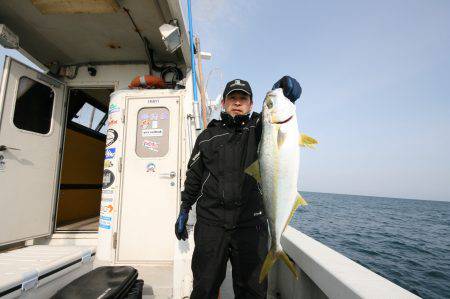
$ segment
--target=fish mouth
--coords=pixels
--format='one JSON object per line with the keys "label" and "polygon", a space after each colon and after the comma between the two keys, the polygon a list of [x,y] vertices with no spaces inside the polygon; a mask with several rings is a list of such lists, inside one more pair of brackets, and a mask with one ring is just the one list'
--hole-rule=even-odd
{"label": "fish mouth", "polygon": [[290,116],[290,117],[285,120],[276,122],[272,122],[272,123],[277,124],[282,124],[286,123],[292,119],[293,115]]}

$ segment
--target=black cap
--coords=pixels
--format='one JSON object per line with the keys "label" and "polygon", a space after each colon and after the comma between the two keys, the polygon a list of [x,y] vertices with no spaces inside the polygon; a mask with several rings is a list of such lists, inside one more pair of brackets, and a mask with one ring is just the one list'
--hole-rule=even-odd
{"label": "black cap", "polygon": [[241,91],[248,94],[252,99],[252,91],[250,85],[247,81],[240,79],[234,79],[226,84],[223,94],[223,99],[224,99],[232,92],[237,91]]}

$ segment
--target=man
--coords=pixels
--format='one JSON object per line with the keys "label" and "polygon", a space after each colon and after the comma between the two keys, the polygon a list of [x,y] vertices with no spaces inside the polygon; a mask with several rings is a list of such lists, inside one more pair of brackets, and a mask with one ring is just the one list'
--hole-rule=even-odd
{"label": "man", "polygon": [[[268,229],[262,201],[262,193],[256,180],[243,171],[257,159],[257,150],[262,130],[259,113],[250,114],[253,104],[253,96],[251,88],[247,81],[236,79],[227,83],[223,94],[221,120],[213,120],[197,139],[188,166],[179,217],[175,226],[175,233],[178,239],[187,239],[186,221],[192,205],[197,202],[197,221],[194,231],[195,246],[192,261],[192,268],[194,280],[191,298],[195,299],[202,298],[209,299],[218,297],[219,288],[225,278],[227,262],[229,258],[232,266],[234,294],[236,298],[266,298],[267,282],[259,283],[258,278],[262,264],[268,252]],[[294,101],[301,95],[301,87],[295,79],[285,76],[276,83],[273,88],[283,88],[284,95]]]}

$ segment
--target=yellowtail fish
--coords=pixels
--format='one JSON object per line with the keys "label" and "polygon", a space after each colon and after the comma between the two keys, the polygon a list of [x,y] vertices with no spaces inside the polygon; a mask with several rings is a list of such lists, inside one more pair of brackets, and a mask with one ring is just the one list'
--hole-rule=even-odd
{"label": "yellowtail fish", "polygon": [[306,201],[298,194],[297,184],[299,169],[299,145],[313,147],[318,142],[313,138],[299,133],[295,105],[285,97],[281,88],[267,92],[263,105],[262,120],[262,137],[259,145],[258,160],[244,171],[253,176],[261,185],[265,210],[268,219],[271,238],[271,246],[263,264],[259,278],[260,283],[264,280],[270,269],[278,258],[284,261],[287,266],[298,279],[298,271],[283,250],[280,241],[282,233],[290,221],[294,213],[299,205],[306,205]]}

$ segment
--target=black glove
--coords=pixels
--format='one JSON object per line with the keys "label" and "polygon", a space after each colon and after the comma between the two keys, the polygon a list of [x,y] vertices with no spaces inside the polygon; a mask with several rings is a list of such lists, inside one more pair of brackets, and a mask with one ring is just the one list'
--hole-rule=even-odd
{"label": "black glove", "polygon": [[175,234],[178,240],[185,240],[189,237],[188,236],[186,225],[189,217],[189,211],[182,209],[181,209],[177,220],[175,226]]}
{"label": "black glove", "polygon": [[279,88],[282,88],[284,96],[294,103],[300,96],[302,92],[302,88],[297,80],[291,77],[286,75],[279,80],[273,85],[272,90]]}

